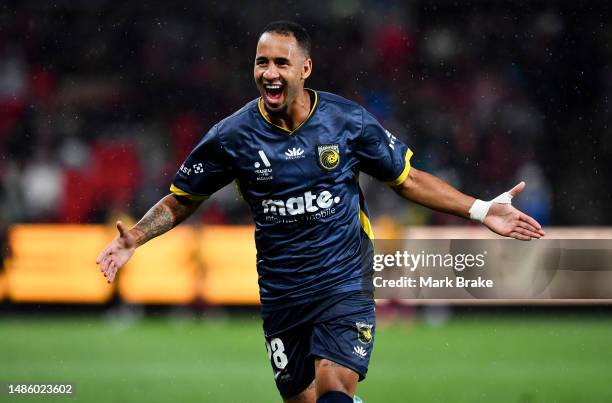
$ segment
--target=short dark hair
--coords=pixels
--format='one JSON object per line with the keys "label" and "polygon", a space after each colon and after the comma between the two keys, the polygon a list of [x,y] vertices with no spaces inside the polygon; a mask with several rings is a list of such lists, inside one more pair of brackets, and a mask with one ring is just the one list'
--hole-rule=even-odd
{"label": "short dark hair", "polygon": [[297,23],[290,21],[280,20],[269,23],[260,34],[259,39],[265,33],[275,33],[287,36],[293,35],[299,45],[308,57],[310,57],[311,47],[311,38],[305,28]]}

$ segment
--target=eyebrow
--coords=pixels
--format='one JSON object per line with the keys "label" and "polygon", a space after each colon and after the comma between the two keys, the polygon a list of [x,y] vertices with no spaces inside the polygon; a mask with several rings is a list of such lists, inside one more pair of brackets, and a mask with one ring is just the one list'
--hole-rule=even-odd
{"label": "eyebrow", "polygon": [[[278,63],[278,62],[285,63],[289,63],[290,61],[290,60],[284,57],[276,57],[278,58],[273,58],[274,61]],[[255,59],[256,62],[261,61],[265,61],[269,60],[269,58],[264,56],[260,56]]]}

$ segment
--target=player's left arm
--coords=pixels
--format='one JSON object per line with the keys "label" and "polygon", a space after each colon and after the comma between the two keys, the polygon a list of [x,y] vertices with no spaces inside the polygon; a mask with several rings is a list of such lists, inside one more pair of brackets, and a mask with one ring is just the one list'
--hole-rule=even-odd
{"label": "player's left arm", "polygon": [[402,197],[432,209],[466,218],[478,219],[492,231],[500,235],[522,240],[538,239],[546,234],[536,220],[513,207],[510,203],[510,199],[520,193],[525,188],[525,183],[521,182],[510,190],[489,202],[478,200],[459,191],[435,176],[419,170],[412,167],[406,179],[400,184],[393,187],[394,191]]}

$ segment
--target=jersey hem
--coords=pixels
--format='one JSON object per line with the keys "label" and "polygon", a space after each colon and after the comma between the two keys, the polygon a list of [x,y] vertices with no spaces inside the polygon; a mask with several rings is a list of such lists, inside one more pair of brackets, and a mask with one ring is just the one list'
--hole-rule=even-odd
{"label": "jersey hem", "polygon": [[265,302],[261,299],[262,312],[263,314],[303,304],[308,303],[327,298],[331,296],[357,291],[362,291],[361,280],[356,284],[347,285],[341,288],[335,288],[323,293],[319,293],[306,297],[297,297],[290,301],[281,302],[277,303],[273,302]]}

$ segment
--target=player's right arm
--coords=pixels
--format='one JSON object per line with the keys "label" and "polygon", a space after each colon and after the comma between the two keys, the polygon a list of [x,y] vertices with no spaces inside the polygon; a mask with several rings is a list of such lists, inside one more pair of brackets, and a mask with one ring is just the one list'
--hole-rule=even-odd
{"label": "player's right arm", "polygon": [[135,249],[151,239],[168,231],[189,217],[199,206],[203,200],[195,200],[185,197],[171,194],[164,197],[147,212],[136,225],[128,230],[121,221],[117,222],[117,227],[119,234],[98,256],[96,263],[100,265],[100,269],[106,278],[108,283],[112,282],[118,270],[125,265],[134,253]]}
{"label": "player's right arm", "polygon": [[228,153],[227,148],[221,141],[218,125],[215,125],[200,141],[181,166],[174,178],[170,188],[171,194],[164,197],[147,212],[138,223],[128,230],[121,222],[117,223],[119,234],[101,253],[97,259],[101,271],[109,283],[113,281],[118,270],[126,264],[133,254],[137,247],[158,236],[168,231],[189,217],[199,206],[206,199],[215,192],[235,179],[232,167],[232,158]]}

